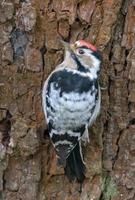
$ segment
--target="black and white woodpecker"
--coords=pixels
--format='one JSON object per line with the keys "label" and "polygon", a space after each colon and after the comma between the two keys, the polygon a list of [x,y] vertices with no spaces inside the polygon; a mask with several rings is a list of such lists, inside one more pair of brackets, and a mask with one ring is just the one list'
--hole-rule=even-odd
{"label": "black and white woodpecker", "polygon": [[62,42],[65,48],[65,54],[64,61],[59,65],[55,69],[50,75],[44,84],[42,96],[43,108],[48,126],[49,134],[57,155],[58,157],[58,164],[64,167],[65,173],[71,181],[76,179],[82,183],[85,178],[85,164],[83,160],[83,156],[81,146],[81,141],[89,142],[89,136],[88,129],[92,124],[97,117],[100,111],[100,101],[101,103],[100,87],[98,81],[100,71],[101,63],[101,57],[97,48],[88,42],[83,40],[79,40],[73,44]]}

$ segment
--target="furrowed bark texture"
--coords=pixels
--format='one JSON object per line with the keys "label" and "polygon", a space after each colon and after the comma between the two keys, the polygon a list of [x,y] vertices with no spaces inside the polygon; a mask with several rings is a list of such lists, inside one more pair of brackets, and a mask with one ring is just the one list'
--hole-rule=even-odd
{"label": "furrowed bark texture", "polygon": [[[135,0],[26,0],[0,0],[0,200],[92,200],[135,200]],[[63,49],[59,42],[60,38],[74,43],[77,39],[84,39],[92,42],[101,50],[103,57],[102,71],[101,76],[100,83],[102,87],[102,107],[100,116],[90,131],[91,142],[86,146],[84,154],[87,167],[86,179],[82,187],[82,193],[79,193],[80,185],[76,183],[69,183],[62,169],[57,168],[55,154],[49,139],[44,133],[45,125],[41,102],[41,92],[44,81],[57,64],[61,62],[63,58]]]}

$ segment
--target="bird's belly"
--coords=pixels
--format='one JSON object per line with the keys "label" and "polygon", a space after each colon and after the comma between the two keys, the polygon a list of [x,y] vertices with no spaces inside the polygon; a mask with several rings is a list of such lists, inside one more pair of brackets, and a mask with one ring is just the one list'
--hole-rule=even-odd
{"label": "bird's belly", "polygon": [[47,110],[48,115],[48,119],[52,121],[53,127],[63,129],[70,129],[79,127],[83,125],[88,124],[90,118],[92,113],[92,111],[95,105],[95,94],[94,92],[92,96],[90,92],[90,91],[82,93],[74,93],[76,92],[64,93],[64,91],[61,97],[59,90],[55,90],[55,93],[53,90],[50,94],[50,98],[48,98],[48,104],[49,102],[50,106],[48,106],[48,112]]}

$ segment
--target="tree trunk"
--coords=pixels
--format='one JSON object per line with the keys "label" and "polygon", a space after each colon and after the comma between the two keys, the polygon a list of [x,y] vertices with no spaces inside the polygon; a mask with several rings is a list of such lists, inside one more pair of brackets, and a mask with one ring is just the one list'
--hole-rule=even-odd
{"label": "tree trunk", "polygon": [[[80,200],[135,200],[135,47],[135,0],[19,0],[0,0],[0,200]],[[80,185],[77,183],[69,183],[64,174],[63,169],[57,167],[55,153],[51,143],[45,131],[45,125],[41,102],[41,92],[44,81],[57,64],[61,62],[63,58],[63,50],[59,42],[60,38],[70,42],[74,42],[79,39],[83,39],[93,42],[102,53],[103,59],[100,82],[102,89],[102,105],[101,114],[90,131],[90,143],[86,146],[84,151],[87,170],[86,179],[82,187],[82,191],[80,194]]]}

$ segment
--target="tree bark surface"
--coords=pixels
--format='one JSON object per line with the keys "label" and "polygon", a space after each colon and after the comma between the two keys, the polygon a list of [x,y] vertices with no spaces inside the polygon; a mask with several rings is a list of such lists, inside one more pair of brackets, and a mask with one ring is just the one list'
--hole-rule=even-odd
{"label": "tree bark surface", "polygon": [[[135,0],[26,0],[0,0],[0,200],[109,200],[135,200]],[[101,52],[103,58],[100,82],[102,89],[102,106],[100,115],[90,130],[90,143],[85,147],[84,152],[87,170],[85,183],[84,181],[81,194],[79,191],[81,186],[77,183],[70,183],[65,176],[63,169],[57,167],[55,153],[51,143],[47,135],[44,131],[46,127],[43,114],[41,98],[43,83],[51,72],[63,59],[63,50],[59,40],[61,38],[66,41],[74,42],[79,39],[84,39],[96,45]]]}

